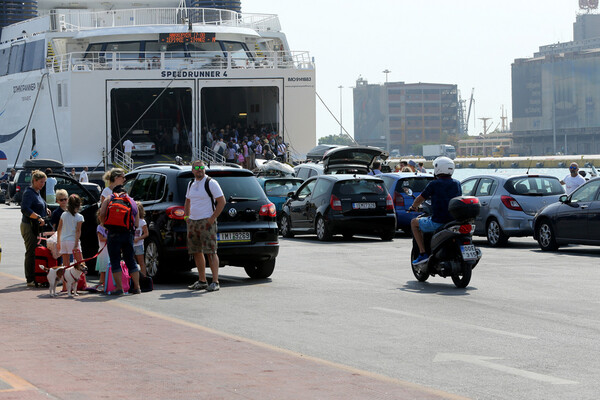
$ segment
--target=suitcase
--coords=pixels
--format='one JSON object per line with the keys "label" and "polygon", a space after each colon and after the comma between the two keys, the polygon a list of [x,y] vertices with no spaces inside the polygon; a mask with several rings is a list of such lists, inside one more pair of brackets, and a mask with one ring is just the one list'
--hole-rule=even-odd
{"label": "suitcase", "polygon": [[41,245],[35,248],[35,260],[34,281],[36,287],[48,287],[47,273],[44,268],[53,268],[57,266],[57,260],[53,256],[51,252],[47,247]]}

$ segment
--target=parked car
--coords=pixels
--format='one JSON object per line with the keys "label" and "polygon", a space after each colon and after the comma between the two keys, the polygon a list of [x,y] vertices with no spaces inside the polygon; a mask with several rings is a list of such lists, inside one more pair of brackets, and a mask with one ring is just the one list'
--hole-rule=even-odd
{"label": "parked car", "polygon": [[22,195],[27,186],[30,186],[31,182],[31,172],[35,170],[39,170],[43,172],[48,168],[52,169],[54,173],[67,175],[64,169],[64,164],[60,161],[48,159],[33,159],[23,161],[23,168],[17,171],[13,182],[10,182],[8,189],[8,193],[10,200],[18,205],[21,203]]}
{"label": "parked car", "polygon": [[133,130],[131,133],[131,138],[130,138],[133,143],[132,156],[152,156],[156,155],[156,144],[150,138],[148,130]]}
{"label": "parked car", "polygon": [[278,222],[279,222],[283,204],[285,203],[290,192],[295,192],[300,187],[303,182],[303,179],[292,177],[258,177],[258,181],[270,201],[275,205],[278,218]]}
{"label": "parked car", "polygon": [[571,244],[600,245],[600,178],[595,178],[585,183],[569,195],[563,195],[559,197],[559,201],[547,206],[537,213],[534,219],[534,237],[538,242],[541,249],[546,251],[557,250],[559,246]]}
{"label": "parked car", "polygon": [[[82,254],[85,259],[94,256],[99,249],[98,241],[96,232],[97,226],[97,213],[99,209],[99,201],[100,193],[94,191],[98,185],[92,183],[84,184],[79,182],[68,175],[52,173],[48,176],[56,178],[57,182],[54,190],[65,189],[69,195],[76,194],[81,198],[81,205],[79,213],[84,217],[84,222],[82,225],[81,240]],[[90,274],[95,272],[95,258],[86,262]],[[52,211],[59,207],[58,202],[48,203],[48,208]],[[42,197],[46,200],[44,187],[41,191]]]}
{"label": "parked car", "polygon": [[[223,190],[226,202],[224,210],[218,218],[218,254],[221,265],[241,266],[251,278],[267,278],[272,274],[279,249],[275,205],[269,200],[251,171],[240,168],[212,164],[206,170],[208,175],[217,181]],[[155,164],[137,168],[127,174],[125,188],[134,199],[140,201],[144,206],[150,236],[145,241],[145,259],[148,275],[153,277],[166,274],[175,270],[189,270],[195,267],[187,252],[187,228],[184,218],[184,207],[186,190],[193,177],[191,167],[165,164]]]}
{"label": "parked car", "polygon": [[[397,173],[386,173],[377,176],[383,179],[386,188],[392,197],[396,214],[397,222],[397,229],[401,229],[407,233],[411,233],[410,223],[412,219],[417,217],[422,213],[418,212],[407,211],[412,205],[415,198],[419,196],[429,182],[436,179],[430,174],[399,172]],[[409,188],[413,193],[408,195]]]}
{"label": "parked car", "polygon": [[564,194],[564,190],[557,177],[545,175],[521,175],[508,177],[491,175],[480,175],[467,178],[461,184],[463,196],[475,196],[479,198],[481,206],[481,211],[475,222],[475,228],[474,235],[486,236],[489,244],[494,247],[506,245],[509,237],[533,236],[533,218],[539,210],[547,205],[557,202],[560,196]]}
{"label": "parked car", "polygon": [[308,179],[295,193],[291,194],[283,207],[280,220],[280,230],[284,237],[292,237],[296,234],[316,233],[318,239],[322,241],[330,240],[334,234],[343,234],[344,238],[350,238],[356,234],[370,234],[379,235],[382,240],[391,240],[395,237],[396,225],[396,218],[392,199],[385,187],[383,180],[377,176],[340,174],[338,175],[322,175]]}
{"label": "parked car", "polygon": [[339,146],[330,148],[325,152],[320,161],[315,163],[311,162],[298,165],[294,167],[295,176],[305,180],[313,176],[325,174],[368,174],[373,161],[378,157],[385,156],[385,152],[379,148],[364,146]]}

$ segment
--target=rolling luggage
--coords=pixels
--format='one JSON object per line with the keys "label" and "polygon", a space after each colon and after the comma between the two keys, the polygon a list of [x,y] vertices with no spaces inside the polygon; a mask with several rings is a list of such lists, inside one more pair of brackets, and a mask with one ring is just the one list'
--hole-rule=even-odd
{"label": "rolling luggage", "polygon": [[49,268],[53,268],[57,266],[57,260],[53,256],[50,250],[46,246],[39,245],[35,250],[35,260],[34,281],[36,287],[48,287],[47,273],[45,269]]}

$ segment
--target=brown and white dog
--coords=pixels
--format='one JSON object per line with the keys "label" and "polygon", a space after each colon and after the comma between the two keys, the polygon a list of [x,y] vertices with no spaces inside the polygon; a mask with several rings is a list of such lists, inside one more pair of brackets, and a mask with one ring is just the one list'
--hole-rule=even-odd
{"label": "brown and white dog", "polygon": [[82,274],[86,274],[88,270],[86,264],[82,262],[66,268],[62,266],[60,267],[46,269],[49,286],[50,295],[56,298],[56,288],[59,281],[65,279],[67,292],[69,297],[78,296],[77,287],[77,283],[81,275]]}

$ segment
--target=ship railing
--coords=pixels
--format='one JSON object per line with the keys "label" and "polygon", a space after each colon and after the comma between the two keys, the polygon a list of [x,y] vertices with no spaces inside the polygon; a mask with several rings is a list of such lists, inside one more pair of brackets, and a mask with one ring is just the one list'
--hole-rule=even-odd
{"label": "ship railing", "polygon": [[123,152],[118,149],[113,149],[113,157],[112,161],[113,165],[123,169],[127,172],[132,171],[134,164],[133,160],[130,156]]}
{"label": "ship railing", "polygon": [[212,150],[209,146],[205,146],[203,150],[199,149],[194,149],[194,160],[200,159],[206,163],[212,162],[213,163],[222,163],[226,162],[225,157]]}
{"label": "ship railing", "polygon": [[78,71],[83,72],[102,70],[156,70],[177,71],[178,75],[182,71],[198,71],[188,77],[219,77],[207,70],[258,69],[314,69],[314,65],[308,52],[261,52],[261,58],[257,55],[250,58],[245,52],[238,53],[232,52],[225,56],[220,52],[205,51],[201,52],[99,52],[71,53],[50,57],[46,61],[47,68],[54,72]]}
{"label": "ship railing", "polygon": [[141,8],[95,11],[83,10],[54,10],[46,11],[54,20],[56,29],[62,31],[78,31],[102,28],[161,25],[196,24],[225,26],[249,28],[259,31],[269,31],[280,32],[281,28],[278,16],[273,14],[244,14],[229,10],[189,7],[191,8]]}

